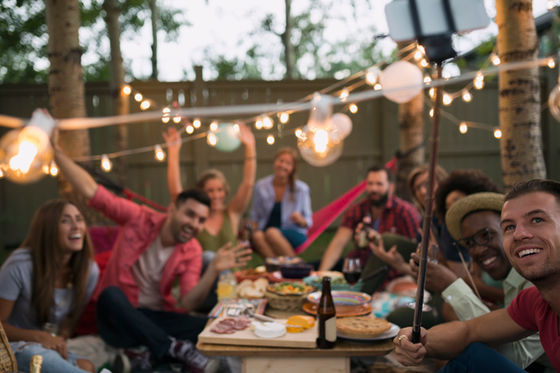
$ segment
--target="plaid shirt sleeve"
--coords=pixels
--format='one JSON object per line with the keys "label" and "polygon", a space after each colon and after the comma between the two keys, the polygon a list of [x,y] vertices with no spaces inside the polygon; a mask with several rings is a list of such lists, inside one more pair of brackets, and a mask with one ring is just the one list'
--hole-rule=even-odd
{"label": "plaid shirt sleeve", "polygon": [[363,217],[365,214],[364,209],[366,209],[366,205],[363,201],[351,207],[344,215],[341,222],[341,226],[346,227],[352,230],[354,230],[357,224],[362,221]]}

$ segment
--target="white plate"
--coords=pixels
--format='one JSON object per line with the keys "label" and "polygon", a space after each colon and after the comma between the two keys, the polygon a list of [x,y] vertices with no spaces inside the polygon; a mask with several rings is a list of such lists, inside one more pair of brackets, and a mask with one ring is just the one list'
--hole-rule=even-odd
{"label": "white plate", "polygon": [[362,337],[364,338],[346,336],[343,334],[339,332],[337,332],[337,336],[341,338],[362,341],[371,341],[382,340],[386,339],[393,338],[397,335],[400,329],[400,327],[395,324],[391,323],[391,328],[387,331],[382,334],[375,337]]}

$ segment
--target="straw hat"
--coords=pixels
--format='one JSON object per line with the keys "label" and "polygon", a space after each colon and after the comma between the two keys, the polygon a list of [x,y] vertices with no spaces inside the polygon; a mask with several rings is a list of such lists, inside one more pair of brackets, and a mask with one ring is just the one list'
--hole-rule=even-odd
{"label": "straw hat", "polygon": [[445,218],[445,222],[449,232],[454,239],[458,240],[462,238],[461,231],[461,222],[470,213],[478,211],[494,211],[501,213],[504,202],[504,195],[499,193],[483,192],[469,195],[454,202],[447,212]]}

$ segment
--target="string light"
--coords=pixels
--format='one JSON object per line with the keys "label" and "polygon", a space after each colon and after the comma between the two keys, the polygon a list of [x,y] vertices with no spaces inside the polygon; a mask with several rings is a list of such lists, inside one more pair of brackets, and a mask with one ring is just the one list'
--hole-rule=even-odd
{"label": "string light", "polygon": [[180,123],[182,119],[180,115],[175,115],[173,118],[173,122],[176,124],[179,124]]}
{"label": "string light", "polygon": [[429,115],[432,119],[434,115],[434,108],[431,108],[429,111]]}
{"label": "string light", "polygon": [[273,121],[269,116],[265,116],[262,120],[262,127],[265,129],[270,129],[274,126],[274,122]]}
{"label": "string light", "polygon": [[239,134],[240,132],[240,128],[239,124],[235,123],[233,126],[233,129],[236,134]]}
{"label": "string light", "polygon": [[380,83],[376,83],[374,86],[374,90],[380,90],[382,89],[382,85]]}
{"label": "string light", "polygon": [[494,66],[498,66],[499,65],[501,61],[499,56],[497,54],[493,53],[492,53],[490,58],[492,63]]}
{"label": "string light", "polygon": [[281,112],[283,113],[279,113],[279,119],[282,124],[286,124],[289,120],[289,113],[285,112]]}
{"label": "string light", "polygon": [[443,103],[443,105],[447,106],[451,104],[453,102],[453,98],[450,94],[446,93],[444,93],[442,101]]}
{"label": "string light", "polygon": [[349,93],[348,89],[343,89],[340,94],[339,97],[342,102],[345,102],[347,99],[349,95]]}
{"label": "string light", "polygon": [[140,93],[136,93],[134,96],[134,100],[138,102],[141,102],[143,99],[143,95]]}
{"label": "string light", "polygon": [[257,130],[261,130],[263,127],[263,122],[261,118],[258,118],[255,122],[255,127]]}
{"label": "string light", "polygon": [[554,58],[553,59],[552,57],[548,59],[547,66],[551,69],[552,69],[556,66]]}
{"label": "string light", "polygon": [[185,128],[185,132],[190,135],[191,134],[194,132],[194,127],[191,125],[187,125]]}
{"label": "string light", "polygon": [[273,145],[275,142],[275,137],[271,134],[270,133],[267,137],[267,140],[266,140],[269,145]]}
{"label": "string light", "polygon": [[4,178],[5,174],[3,167],[0,167],[0,179]]}
{"label": "string light", "polygon": [[468,131],[468,127],[467,123],[463,122],[461,122],[459,126],[459,132],[462,134],[466,134]]}
{"label": "string light", "polygon": [[433,81],[432,80],[430,76],[429,75],[425,75],[423,79],[424,83],[428,85],[429,84]]}
{"label": "string light", "polygon": [[436,90],[433,86],[432,88],[430,88],[428,92],[429,96],[431,99],[435,99],[436,94]]}
{"label": "string light", "polygon": [[427,60],[423,59],[420,61],[420,65],[425,68],[429,66],[429,62],[428,64]]}
{"label": "string light", "polygon": [[105,154],[103,154],[101,160],[101,166],[102,170],[106,172],[110,172],[112,168],[112,163],[108,156]]}
{"label": "string light", "polygon": [[303,137],[303,130],[301,128],[297,128],[294,132],[295,136],[300,139],[304,138]]}
{"label": "string light", "polygon": [[462,93],[462,100],[465,102],[471,102],[472,98],[472,95],[469,90],[465,89]]}
{"label": "string light", "polygon": [[377,81],[379,70],[376,68],[371,68],[367,70],[365,79],[368,84],[374,86]]}
{"label": "string light", "polygon": [[148,110],[151,106],[151,104],[150,100],[143,100],[140,105],[140,109],[146,111],[144,110]]}
{"label": "string light", "polygon": [[215,121],[214,121],[210,123],[209,127],[210,131],[215,132],[217,131],[218,127],[218,123]]}
{"label": "string light", "polygon": [[502,132],[499,128],[495,128],[493,132],[494,137],[497,139],[501,139],[502,137]]}
{"label": "string light", "polygon": [[161,161],[165,160],[166,156],[166,155],[161,146],[162,145],[156,144],[154,150],[154,155],[156,159],[157,160],[161,162]]}
{"label": "string light", "polygon": [[215,146],[217,143],[217,138],[215,134],[211,132],[207,134],[207,143],[211,146]]}
{"label": "string light", "polygon": [[349,111],[353,114],[357,113],[358,111],[358,106],[354,103],[353,103],[349,105]]}
{"label": "string light", "polygon": [[198,119],[194,119],[192,124],[195,129],[197,129],[201,127],[201,123],[200,119],[196,118]]}
{"label": "string light", "polygon": [[416,61],[420,61],[424,56],[422,52],[418,49],[414,54],[414,58]]}
{"label": "string light", "polygon": [[478,72],[473,82],[473,85],[475,89],[480,90],[484,87],[484,77],[482,73],[480,72]]}
{"label": "string light", "polygon": [[122,86],[121,91],[123,95],[128,96],[132,93],[132,89],[130,85],[127,84]]}

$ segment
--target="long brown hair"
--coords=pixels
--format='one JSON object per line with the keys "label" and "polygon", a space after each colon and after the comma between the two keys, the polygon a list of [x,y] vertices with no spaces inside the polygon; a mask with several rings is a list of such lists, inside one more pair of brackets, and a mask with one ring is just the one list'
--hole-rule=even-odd
{"label": "long brown hair", "polygon": [[274,158],[274,163],[277,158],[284,154],[288,154],[292,158],[293,164],[293,168],[292,172],[288,175],[288,184],[291,196],[292,201],[294,197],[296,176],[297,175],[298,155],[297,151],[295,149],[288,147],[281,147],[277,152]]}
{"label": "long brown hair", "polygon": [[[29,249],[32,257],[33,270],[32,275],[32,298],[31,302],[36,314],[39,325],[49,322],[53,313],[55,284],[57,273],[63,270],[60,263],[62,252],[59,235],[59,223],[64,207],[72,203],[62,199],[57,199],[46,202],[38,208],[34,215],[27,235],[21,246]],[[87,280],[88,280],[91,263],[93,259],[93,247],[89,235],[86,230],[82,251],[74,252],[68,264],[70,271],[68,280],[72,287],[73,291],[72,305],[70,309],[68,317],[73,326],[77,321],[85,302]]]}

